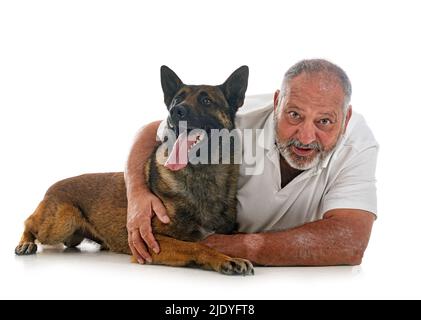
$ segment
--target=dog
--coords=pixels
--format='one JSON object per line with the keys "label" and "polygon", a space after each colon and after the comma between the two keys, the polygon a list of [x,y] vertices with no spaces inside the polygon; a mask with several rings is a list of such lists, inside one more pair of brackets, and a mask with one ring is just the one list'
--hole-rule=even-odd
{"label": "dog", "polygon": [[[230,275],[238,274],[247,275],[254,273],[252,264],[247,260],[227,256],[197,242],[214,233],[228,234],[235,231],[236,225],[237,185],[239,166],[233,162],[221,164],[203,163],[193,164],[186,160],[192,153],[192,147],[205,143],[211,146],[212,138],[212,129],[234,129],[235,114],[244,101],[249,71],[247,66],[242,66],[232,73],[222,85],[215,86],[205,85],[185,85],[169,67],[161,66],[161,83],[168,112],[167,124],[170,132],[174,133],[175,141],[172,145],[172,151],[164,142],[158,145],[145,165],[146,180],[151,191],[160,198],[167,210],[170,220],[170,224],[163,224],[155,216],[152,221],[153,231],[162,250],[158,255],[151,251],[152,264],[175,266],[193,266]],[[86,238],[99,243],[103,249],[118,253],[131,254],[126,226],[127,208],[126,188],[123,172],[87,174],[62,180],[51,186],[34,212],[25,222],[25,228],[20,241],[14,252],[18,255],[36,254],[37,248],[36,240],[41,244],[54,245],[63,243],[66,247],[76,247]],[[187,125],[183,133],[181,126],[183,120]],[[183,143],[187,144],[188,150],[181,151]],[[201,130],[199,134],[193,132],[196,128]],[[233,154],[230,148],[230,161]],[[215,156],[209,153],[209,159]]]}

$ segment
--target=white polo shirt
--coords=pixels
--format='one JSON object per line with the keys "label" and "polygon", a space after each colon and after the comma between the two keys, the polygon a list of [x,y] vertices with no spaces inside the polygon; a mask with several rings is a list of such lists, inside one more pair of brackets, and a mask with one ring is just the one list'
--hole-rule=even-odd
{"label": "white polo shirt", "polygon": [[[250,152],[253,145],[261,148],[261,152],[255,152],[255,164],[246,163],[240,164],[240,174],[238,186],[238,193],[237,220],[239,224],[239,231],[248,233],[268,231],[284,230],[317,220],[322,219],[324,214],[329,210],[341,208],[360,209],[377,214],[375,171],[378,151],[378,144],[362,116],[354,112],[348,124],[347,130],[332,155],[323,161],[320,166],[304,171],[281,189],[280,156],[275,144],[275,136],[272,93],[263,95],[248,96],[236,116],[236,127],[242,129],[264,129],[261,134],[253,135],[253,144],[247,143],[243,144],[244,152]],[[162,139],[167,121],[163,121],[158,130],[158,137]],[[250,169],[255,166],[257,174],[250,175]]]}

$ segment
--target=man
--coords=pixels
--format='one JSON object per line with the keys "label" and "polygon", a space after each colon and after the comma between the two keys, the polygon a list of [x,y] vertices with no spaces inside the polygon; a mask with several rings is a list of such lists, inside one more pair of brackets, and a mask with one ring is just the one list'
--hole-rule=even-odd
{"label": "man", "polygon": [[[281,89],[276,92],[272,102],[265,100],[266,96],[250,97],[238,115],[236,121],[237,127],[243,129],[264,129],[263,154],[256,158],[256,166],[262,166],[263,173],[255,175],[246,175],[245,164],[241,165],[238,194],[238,222],[240,234],[228,235],[213,235],[204,240],[204,244],[230,256],[245,258],[259,265],[281,266],[292,265],[356,265],[360,264],[369,239],[376,212],[375,170],[378,150],[378,145],[362,117],[353,113],[350,103],[351,93],[351,84],[345,72],[337,66],[325,60],[315,59],[298,62],[285,73]],[[143,166],[156,143],[155,139],[160,122],[154,122],[144,127],[139,134],[130,154],[126,171],[126,179],[128,202],[128,221],[129,243],[133,253],[140,263],[151,261],[147,247],[159,253],[159,247],[153,236],[150,222],[155,213],[164,224],[169,221],[161,201],[147,189],[143,175]],[[160,133],[166,126],[162,123]],[[252,146],[245,144],[245,149]]]}

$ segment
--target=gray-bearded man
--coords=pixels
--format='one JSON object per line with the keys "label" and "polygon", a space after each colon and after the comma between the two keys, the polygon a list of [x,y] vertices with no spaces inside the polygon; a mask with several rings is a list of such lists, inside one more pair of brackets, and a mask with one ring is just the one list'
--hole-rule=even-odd
{"label": "gray-bearded man", "polygon": [[[264,129],[264,138],[242,146],[245,153],[258,143],[264,152],[256,153],[255,166],[263,169],[257,174],[250,174],[250,164],[244,163],[240,166],[237,214],[240,234],[208,236],[202,243],[230,256],[248,259],[258,265],[282,266],[291,265],[360,265],[369,240],[372,226],[377,214],[375,176],[378,145],[362,116],[352,112],[350,103],[352,88],[346,73],[339,67],[325,60],[315,59],[299,61],[286,72],[280,89],[273,95],[254,96],[246,98],[245,104],[237,114],[236,125],[238,129]],[[163,223],[168,223],[169,219],[161,202],[147,187],[144,179],[143,166],[157,142],[156,137],[162,138],[165,122],[154,122],[142,128],[131,150],[125,173],[128,199],[128,222],[129,244],[134,255],[140,263],[151,260],[147,247],[159,253],[159,247],[152,234],[151,219],[155,213]]]}

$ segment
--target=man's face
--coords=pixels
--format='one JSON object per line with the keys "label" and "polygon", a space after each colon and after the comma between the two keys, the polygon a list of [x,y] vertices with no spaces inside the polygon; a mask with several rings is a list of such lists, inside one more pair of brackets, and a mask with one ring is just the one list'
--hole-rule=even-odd
{"label": "man's face", "polygon": [[[350,107],[346,115],[343,114],[344,92],[337,78],[322,73],[310,74],[304,73],[292,79],[286,89],[286,93],[279,106],[280,110],[275,110],[277,114],[276,121],[276,127],[277,143],[280,153],[290,166],[296,169],[305,170],[315,167],[333,151],[340,137],[344,132],[352,112]],[[275,94],[275,109],[277,105],[279,94]]]}

